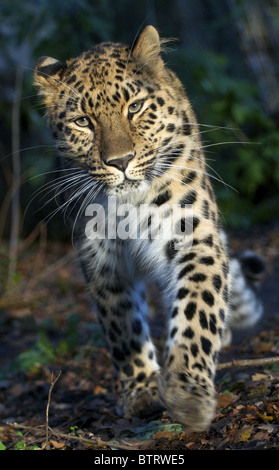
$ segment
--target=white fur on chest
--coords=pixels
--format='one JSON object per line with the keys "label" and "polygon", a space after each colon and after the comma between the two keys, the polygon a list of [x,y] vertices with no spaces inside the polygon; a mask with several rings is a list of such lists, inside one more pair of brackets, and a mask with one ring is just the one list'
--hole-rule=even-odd
{"label": "white fur on chest", "polygon": [[121,204],[113,197],[108,205],[92,205],[88,207],[86,214],[86,223],[84,233],[84,240],[82,244],[82,255],[86,260],[87,265],[95,276],[102,272],[104,266],[109,269],[106,270],[108,276],[124,279],[127,285],[134,286],[140,282],[154,281],[161,286],[166,303],[170,302],[176,286],[174,285],[175,275],[178,266],[172,263],[167,254],[168,245],[172,242],[172,248],[185,253],[191,245],[193,233],[191,223],[186,233],[180,233],[176,225],[183,216],[188,220],[193,220],[193,208],[184,208],[182,212],[180,207],[165,204],[161,206],[150,205],[145,203],[141,204],[135,204],[127,203]]}

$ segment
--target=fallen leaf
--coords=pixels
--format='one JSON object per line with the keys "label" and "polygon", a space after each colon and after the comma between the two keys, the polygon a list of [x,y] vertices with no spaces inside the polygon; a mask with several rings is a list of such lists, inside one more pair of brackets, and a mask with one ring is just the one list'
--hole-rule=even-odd
{"label": "fallen leaf", "polygon": [[101,394],[105,394],[107,393],[107,389],[99,385],[96,385],[93,391],[94,394],[96,395]]}
{"label": "fallen leaf", "polygon": [[263,380],[267,379],[272,378],[271,374],[269,373],[254,373],[256,374],[252,375],[252,380],[255,381]]}
{"label": "fallen leaf", "polygon": [[65,441],[61,442],[56,441],[52,440],[50,440],[50,442],[54,448],[59,449],[63,448],[65,445]]}
{"label": "fallen leaf", "polygon": [[225,408],[231,405],[232,403],[236,402],[239,398],[238,396],[231,393],[220,393],[219,395],[218,393],[217,404],[219,408]]}
{"label": "fallen leaf", "polygon": [[192,437],[193,437],[193,432],[191,431],[186,430],[182,431],[179,435],[179,439],[182,440],[187,440]]}
{"label": "fallen leaf", "polygon": [[259,424],[258,429],[266,431],[269,433],[272,433],[274,430],[274,426],[269,423],[264,424],[260,425]]}
{"label": "fallen leaf", "polygon": [[259,416],[262,420],[267,421],[271,421],[275,418],[272,416],[266,415],[266,413],[261,413],[257,411],[256,413],[258,417]]}
{"label": "fallen leaf", "polygon": [[177,433],[174,431],[161,430],[159,431],[153,435],[153,439],[167,438],[169,439],[175,436]]}
{"label": "fallen leaf", "polygon": [[260,343],[254,346],[254,353],[257,355],[267,352],[268,352],[272,349],[273,343],[274,342],[268,341],[261,341]]}
{"label": "fallen leaf", "polygon": [[235,435],[234,440],[235,443],[246,442],[250,439],[253,429],[253,427],[249,426],[244,426],[243,428],[237,431]]}
{"label": "fallen leaf", "polygon": [[247,405],[246,409],[247,411],[247,413],[253,413],[257,412],[257,406],[253,405]]}
{"label": "fallen leaf", "polygon": [[264,384],[259,384],[261,385],[257,386],[251,390],[250,389],[249,396],[252,397],[262,397],[268,394],[269,392],[269,388]]}
{"label": "fallen leaf", "polygon": [[137,435],[138,438],[143,439],[153,439],[154,435],[161,431],[162,432],[166,432],[171,434],[169,435],[179,434],[185,429],[179,424],[174,423],[172,424],[165,424],[160,421],[152,421],[145,425],[146,426],[141,426],[136,429]]}
{"label": "fallen leaf", "polygon": [[186,448],[189,449],[194,445],[195,445],[195,442],[191,441],[193,442],[190,442],[186,444],[185,445]]}
{"label": "fallen leaf", "polygon": [[230,415],[233,419],[236,416],[240,415],[239,414],[243,415],[245,409],[244,405],[238,405],[234,407],[230,413]]}
{"label": "fallen leaf", "polygon": [[267,407],[267,414],[274,415],[274,416],[277,420],[279,417],[279,411],[277,405],[274,403],[269,403],[269,405]]}
{"label": "fallen leaf", "polygon": [[254,440],[266,440],[268,437],[268,433],[263,431],[260,431],[256,433],[253,437]]}

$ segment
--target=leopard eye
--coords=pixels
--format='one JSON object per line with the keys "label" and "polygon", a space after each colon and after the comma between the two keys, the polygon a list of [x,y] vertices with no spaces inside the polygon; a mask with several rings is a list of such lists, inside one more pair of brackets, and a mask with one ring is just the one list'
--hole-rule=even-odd
{"label": "leopard eye", "polygon": [[82,127],[89,127],[90,123],[90,120],[86,117],[82,117],[80,118],[79,118],[74,121],[77,126]]}
{"label": "leopard eye", "polygon": [[143,105],[143,102],[141,101],[135,101],[134,103],[130,104],[128,110],[129,114],[134,114],[138,113],[141,109]]}

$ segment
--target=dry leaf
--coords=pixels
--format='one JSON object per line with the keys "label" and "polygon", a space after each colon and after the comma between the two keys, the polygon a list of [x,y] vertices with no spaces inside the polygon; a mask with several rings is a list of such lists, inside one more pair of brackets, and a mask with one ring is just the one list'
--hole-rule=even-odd
{"label": "dry leaf", "polygon": [[253,429],[253,427],[249,426],[244,426],[243,428],[237,431],[235,435],[234,440],[235,443],[246,442],[250,439]]}
{"label": "dry leaf", "polygon": [[268,433],[263,431],[260,431],[256,433],[253,437],[254,440],[266,440],[268,437]]}
{"label": "dry leaf", "polygon": [[249,396],[252,397],[263,397],[269,393],[269,389],[264,383],[257,386],[251,390],[250,389]]}
{"label": "dry leaf", "polygon": [[96,395],[101,394],[105,394],[107,393],[107,389],[99,385],[96,385],[93,391],[94,394]]}
{"label": "dry leaf", "polygon": [[258,429],[259,429],[263,430],[269,433],[272,433],[274,430],[274,426],[269,423],[264,424],[260,425],[259,424]]}
{"label": "dry leaf", "polygon": [[259,355],[263,353],[268,352],[272,349],[273,343],[272,341],[263,341],[256,345],[255,344],[254,351],[255,355]]}
{"label": "dry leaf", "polygon": [[195,442],[192,441],[186,444],[185,445],[186,448],[189,449],[194,445],[195,445]]}
{"label": "dry leaf", "polygon": [[59,449],[63,448],[65,445],[65,441],[60,442],[52,440],[50,440],[50,442],[54,448]]}
{"label": "dry leaf", "polygon": [[178,433],[175,431],[160,430],[155,434],[153,435],[153,439],[168,438],[170,438],[174,436],[174,435]]}
{"label": "dry leaf", "polygon": [[272,377],[273,376],[269,373],[254,373],[256,374],[252,375],[252,380],[254,381],[258,381],[262,380],[271,379]]}
{"label": "dry leaf", "polygon": [[217,403],[219,408],[225,408],[229,406],[233,403],[237,401],[239,398],[238,396],[230,393],[222,393],[218,394],[218,399]]}
{"label": "dry leaf", "polygon": [[185,430],[183,431],[179,434],[179,439],[182,440],[189,439],[189,437],[190,437],[194,434],[191,431]]}
{"label": "dry leaf", "polygon": [[267,413],[261,413],[257,411],[256,413],[258,417],[259,416],[262,420],[267,421],[271,421],[275,418],[273,416],[269,416],[265,414]]}
{"label": "dry leaf", "polygon": [[279,411],[277,405],[274,403],[269,403],[269,405],[267,407],[267,414],[273,415],[275,419],[278,419],[279,417]]}

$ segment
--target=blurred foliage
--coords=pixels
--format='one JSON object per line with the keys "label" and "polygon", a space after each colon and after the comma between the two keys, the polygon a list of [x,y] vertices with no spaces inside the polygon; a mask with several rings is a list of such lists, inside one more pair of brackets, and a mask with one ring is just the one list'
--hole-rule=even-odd
{"label": "blurred foliage", "polygon": [[[212,175],[225,223],[234,226],[248,226],[254,223],[270,222],[278,214],[279,196],[279,146],[278,115],[267,113],[261,96],[259,86],[245,60],[234,24],[241,20],[246,20],[243,6],[251,0],[232,2],[238,8],[236,16],[221,0],[196,1],[189,12],[189,1],[141,0],[134,2],[130,0],[72,0],[57,2],[46,0],[2,0],[0,7],[1,24],[0,29],[0,45],[2,53],[0,68],[2,80],[0,103],[1,123],[0,153],[6,158],[1,159],[0,178],[0,197],[4,208],[11,181],[11,166],[9,160],[11,149],[12,105],[14,97],[16,68],[22,66],[25,70],[21,103],[21,155],[22,179],[26,181],[21,190],[23,212],[32,198],[32,193],[52,178],[51,172],[56,163],[52,139],[47,130],[43,110],[32,85],[32,69],[35,59],[42,55],[50,55],[62,60],[78,54],[95,43],[108,40],[132,42],[139,31],[147,24],[154,24],[164,36],[176,36],[179,40],[166,53],[165,58],[168,63],[179,75],[185,85],[201,125],[202,135],[209,166],[207,171]],[[24,218],[24,231],[26,235],[44,216],[44,210],[36,213],[39,198],[34,198]],[[272,5],[272,14],[279,25],[279,11]],[[52,220],[50,231],[56,232],[59,221]],[[1,224],[7,215],[7,209],[0,211]],[[189,37],[194,37],[193,42],[185,44]],[[46,215],[52,208],[47,205]]]}
{"label": "blurred foliage", "polygon": [[[69,359],[78,360],[82,356],[84,359],[88,353],[91,357],[97,349],[104,346],[104,342],[101,327],[94,323],[82,325],[80,315],[75,313],[68,316],[65,324],[62,328],[52,318],[48,318],[43,322],[38,330],[36,341],[23,351],[12,361],[7,364],[9,371],[20,371],[25,372],[30,371],[34,372],[40,369],[42,365],[51,363],[68,358]],[[84,336],[81,340],[80,333],[83,325],[84,327],[83,334]],[[86,348],[80,347],[86,337]],[[0,377],[8,372],[2,368]]]}
{"label": "blurred foliage", "polygon": [[[267,222],[278,216],[279,199],[278,195],[279,183],[279,136],[277,119],[268,115],[262,105],[256,84],[247,79],[231,76],[229,57],[209,51],[192,49],[189,53],[177,50],[178,73],[183,77],[183,67],[187,72],[187,79],[192,86],[190,95],[193,99],[194,105],[198,115],[208,164],[208,172],[212,175],[214,184],[217,192],[222,213],[227,223],[234,226],[247,226],[259,222]],[[225,183],[216,184],[217,179],[221,180]]]}

